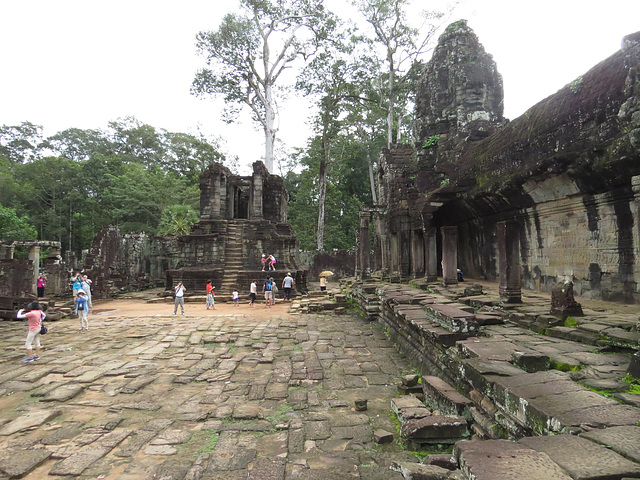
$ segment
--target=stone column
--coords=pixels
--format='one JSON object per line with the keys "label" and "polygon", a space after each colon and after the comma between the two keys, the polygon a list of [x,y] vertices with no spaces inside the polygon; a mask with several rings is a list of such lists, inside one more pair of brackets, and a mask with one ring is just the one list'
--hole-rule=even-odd
{"label": "stone column", "polygon": [[425,271],[425,282],[433,282],[437,280],[437,250],[436,227],[426,227],[423,232],[424,241]]}
{"label": "stone column", "polygon": [[40,246],[36,245],[30,245],[28,253],[28,259],[33,262],[33,274],[34,276],[32,284],[32,293],[37,295],[37,289],[36,285],[40,270],[39,271],[40,265]]}
{"label": "stone column", "polygon": [[412,261],[411,257],[412,251],[412,231],[410,225],[410,220],[408,216],[403,216],[400,223],[400,229],[398,233],[398,261],[399,259],[398,270],[401,278],[408,278],[411,274]]}
{"label": "stone column", "polygon": [[519,224],[515,221],[506,221],[498,222],[497,227],[497,237],[500,285],[499,286],[499,294],[502,301],[506,303],[521,303],[521,280],[519,258]]}
{"label": "stone column", "polygon": [[419,278],[423,276],[425,272],[425,249],[423,243],[424,241],[423,236],[421,231],[412,230],[411,241],[412,249],[411,253],[412,265],[412,272],[413,278]]}
{"label": "stone column", "polygon": [[252,206],[250,214],[250,218],[253,220],[263,220],[263,180],[262,175],[257,168],[254,168],[252,187],[251,198],[252,202]]}
{"label": "stone column", "polygon": [[457,226],[441,226],[442,242],[442,256],[443,278],[443,285],[453,285],[458,284],[457,275]]}
{"label": "stone column", "polygon": [[213,181],[212,201],[211,214],[211,218],[215,219],[219,219],[221,215],[220,179],[220,177],[218,174],[215,174]]}
{"label": "stone column", "polygon": [[12,260],[14,259],[14,255],[15,247],[14,245],[1,245],[0,248],[0,259],[8,260]]}
{"label": "stone column", "polygon": [[360,273],[359,278],[365,279],[370,277],[370,239],[369,235],[370,217],[370,213],[366,211],[360,211],[360,226],[358,234],[358,245],[357,260]]}

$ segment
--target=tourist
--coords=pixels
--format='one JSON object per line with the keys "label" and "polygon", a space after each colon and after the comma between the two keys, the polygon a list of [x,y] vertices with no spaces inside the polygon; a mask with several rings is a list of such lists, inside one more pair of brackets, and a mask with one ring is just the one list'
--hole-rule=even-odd
{"label": "tourist", "polygon": [[272,280],[268,278],[267,278],[263,284],[263,291],[265,299],[265,303],[268,308],[272,305]]}
{"label": "tourist", "polygon": [[37,297],[44,297],[45,288],[46,284],[47,277],[43,274],[45,273],[40,273],[37,280]]}
{"label": "tourist", "polygon": [[271,254],[268,255],[268,260],[269,270],[272,271],[276,271],[275,264],[276,264],[276,260],[274,256]]}
{"label": "tourist", "polygon": [[82,275],[81,289],[84,290],[87,301],[88,308],[92,308],[92,303],[91,286],[92,282],[88,277],[87,275]]}
{"label": "tourist", "polygon": [[266,261],[267,261],[266,256],[265,254],[262,254],[261,262],[262,266],[262,270],[263,272],[265,271]]}
{"label": "tourist", "polygon": [[181,314],[183,315],[185,314],[184,305],[184,295],[187,289],[183,286],[182,282],[178,282],[175,288],[175,293],[174,310],[173,314],[176,315],[178,306],[180,306],[181,310]]}
{"label": "tourist", "polygon": [[292,278],[290,273],[287,273],[282,283],[282,287],[284,291],[284,300],[286,301],[290,301],[291,292],[292,288],[295,283],[294,279]]}
{"label": "tourist", "polygon": [[257,292],[257,285],[255,280],[251,282],[250,289],[250,306],[255,308],[255,303]]}
{"label": "tourist", "polygon": [[458,268],[457,271],[457,278],[458,282],[464,282],[464,279],[462,270]]}
{"label": "tourist", "polygon": [[239,305],[239,293],[236,287],[233,291],[232,294],[233,306],[236,307],[240,306]]}
{"label": "tourist", "polygon": [[77,298],[78,291],[83,288],[82,287],[82,279],[81,275],[78,271],[72,279],[73,285],[74,286],[72,286],[74,299],[76,296]]}
{"label": "tourist", "polygon": [[87,298],[85,297],[85,293],[83,289],[81,289],[77,292],[77,296],[74,301],[75,305],[75,312],[80,320],[80,327],[77,331],[89,330],[89,327],[87,315],[89,310]]}
{"label": "tourist", "polygon": [[212,284],[212,280],[209,280],[206,286],[206,309],[210,308],[215,309],[215,288]]}
{"label": "tourist", "polygon": [[[41,333],[42,321],[46,316],[38,302],[33,302],[28,304],[26,308],[18,311],[16,315],[17,318],[28,318],[29,329],[25,344],[28,356],[22,362],[32,362],[40,359],[41,337]],[[35,343],[36,354],[33,356],[33,346]]]}
{"label": "tourist", "polygon": [[271,283],[271,304],[275,306],[276,296],[278,292],[278,288],[275,281],[273,277],[270,277],[269,280]]}
{"label": "tourist", "polygon": [[321,276],[320,279],[320,290],[322,291],[326,291],[327,284],[327,280],[325,276]]}

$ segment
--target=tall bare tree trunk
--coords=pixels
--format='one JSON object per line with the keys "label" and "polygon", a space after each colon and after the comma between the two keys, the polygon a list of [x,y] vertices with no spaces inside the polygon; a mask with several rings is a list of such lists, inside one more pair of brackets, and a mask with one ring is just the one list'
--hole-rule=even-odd
{"label": "tall bare tree trunk", "polygon": [[373,160],[372,162],[370,151],[367,151],[367,158],[369,174],[371,192],[372,196],[372,201],[373,205],[377,205],[377,197],[375,185],[375,179],[373,169]]}
{"label": "tall bare tree trunk", "polygon": [[320,164],[319,175],[319,201],[318,225],[317,232],[317,247],[318,251],[324,250],[324,230],[326,187],[327,183],[327,168],[329,157],[329,150],[325,136],[323,136],[322,146],[323,154]]}

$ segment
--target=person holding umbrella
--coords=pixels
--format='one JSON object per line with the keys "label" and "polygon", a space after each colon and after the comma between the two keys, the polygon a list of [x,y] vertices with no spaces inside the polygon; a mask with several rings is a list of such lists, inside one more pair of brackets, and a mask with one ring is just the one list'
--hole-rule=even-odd
{"label": "person holding umbrella", "polygon": [[324,271],[319,274],[320,280],[320,290],[322,291],[326,291],[327,281],[327,277],[332,276],[334,272],[328,271]]}

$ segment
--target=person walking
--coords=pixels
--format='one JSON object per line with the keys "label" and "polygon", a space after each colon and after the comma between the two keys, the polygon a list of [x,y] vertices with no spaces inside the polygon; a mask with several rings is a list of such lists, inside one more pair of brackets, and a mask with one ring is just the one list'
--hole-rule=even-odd
{"label": "person walking", "polygon": [[74,301],[76,305],[75,312],[80,320],[80,327],[77,331],[89,330],[89,326],[88,319],[87,315],[89,310],[88,303],[84,290],[80,289],[75,300]]}
{"label": "person walking", "polygon": [[264,281],[263,285],[263,289],[262,290],[264,294],[266,307],[271,307],[272,301],[272,282],[270,278],[268,278]]}
{"label": "person walking", "polygon": [[82,275],[81,289],[84,290],[87,301],[88,308],[92,308],[92,303],[91,286],[92,282],[88,277],[87,275]]}
{"label": "person walking", "polygon": [[45,273],[40,273],[37,280],[37,297],[44,297],[45,293],[45,289],[47,277],[43,274]]}
{"label": "person walking", "polygon": [[286,301],[290,301],[291,291],[294,284],[295,286],[295,282],[290,273],[289,271],[284,278],[282,283],[282,287],[284,291],[284,300]]}
{"label": "person walking", "polygon": [[206,309],[210,308],[215,309],[215,288],[212,284],[212,280],[209,280],[206,286]]}
{"label": "person walking", "polygon": [[181,314],[183,315],[185,314],[184,305],[184,295],[187,289],[183,286],[182,282],[178,282],[175,288],[175,295],[174,310],[173,314],[176,315],[178,306],[180,306],[181,310]]}
{"label": "person walking", "polygon": [[[16,318],[27,318],[29,329],[25,344],[28,356],[22,361],[28,363],[39,360],[40,359],[41,339],[41,333],[42,321],[46,316],[38,302],[32,302],[27,305],[25,309],[21,309],[16,313]],[[35,343],[36,354],[33,356],[33,347]]]}
{"label": "person walking", "polygon": [[257,292],[257,285],[255,280],[251,282],[250,289],[250,306],[255,308],[255,303]]}

